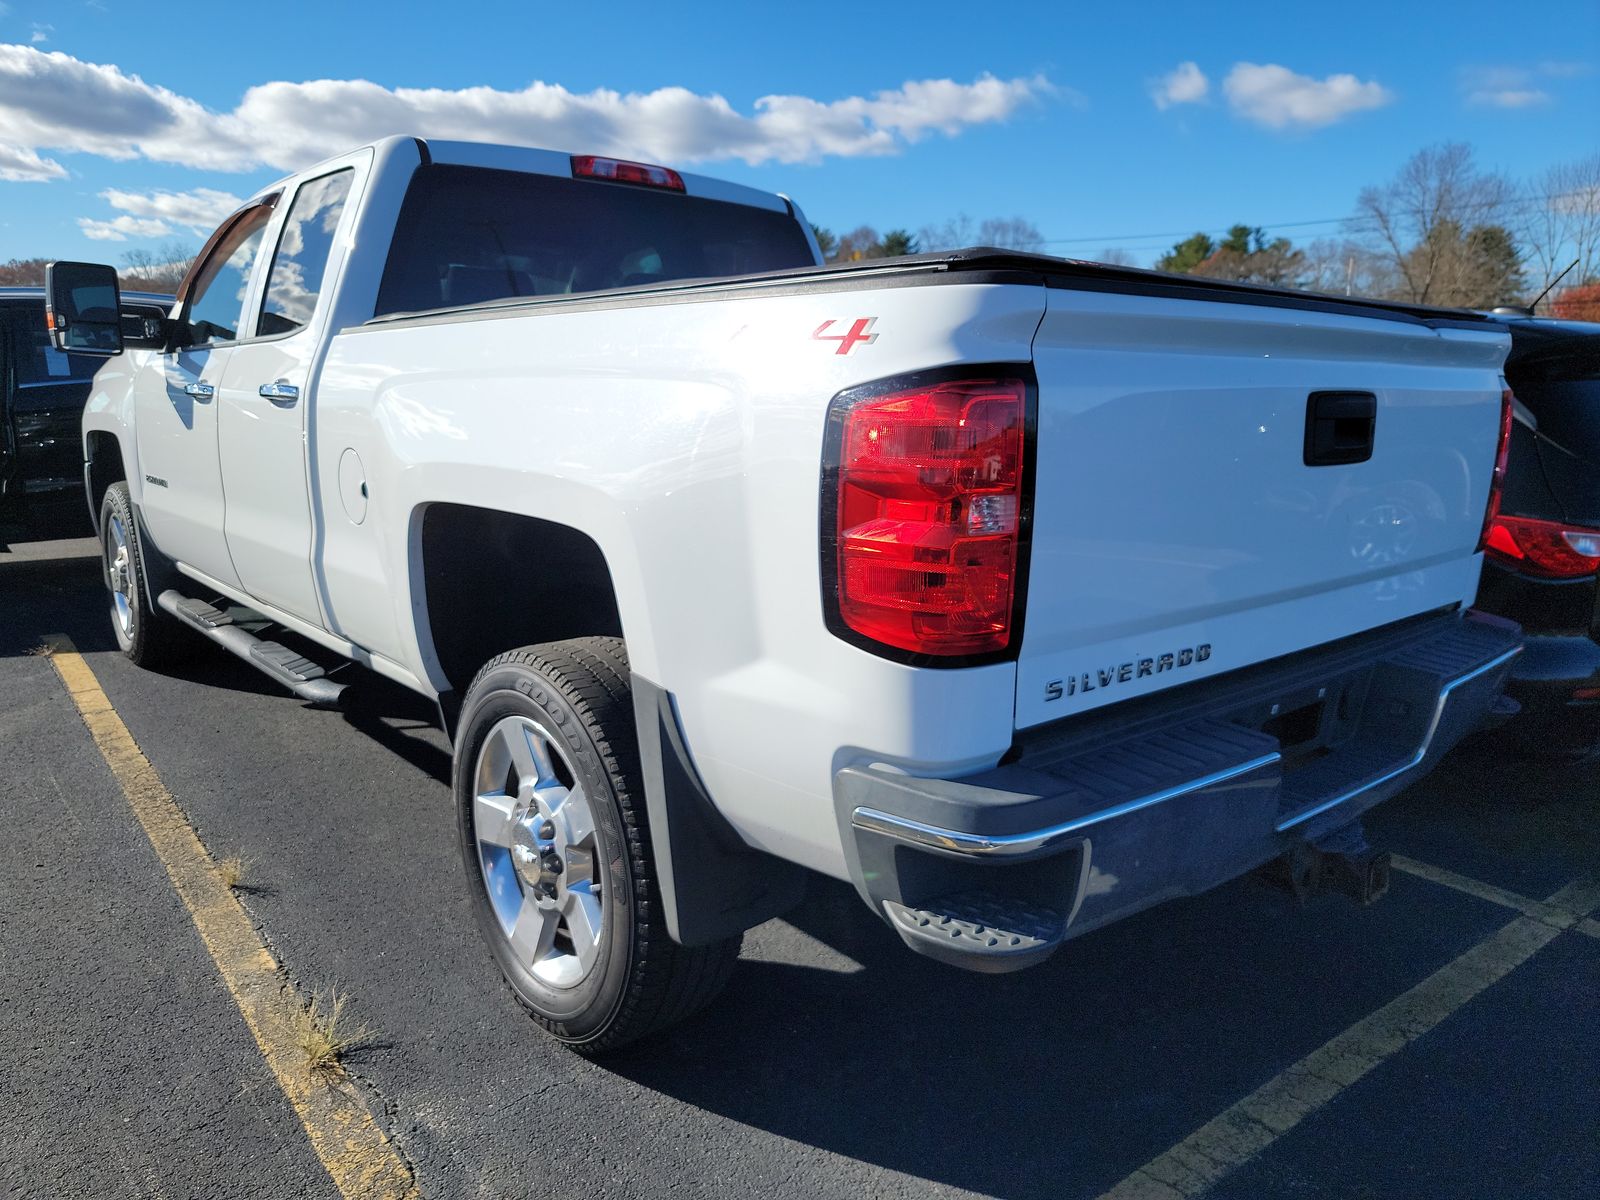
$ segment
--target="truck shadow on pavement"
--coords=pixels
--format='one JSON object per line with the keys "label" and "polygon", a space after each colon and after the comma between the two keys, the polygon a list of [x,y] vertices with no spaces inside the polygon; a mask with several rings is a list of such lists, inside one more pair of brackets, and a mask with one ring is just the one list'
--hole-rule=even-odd
{"label": "truck shadow on pavement", "polygon": [[[1283,894],[1250,879],[1166,905],[1071,942],[1036,970],[1009,976],[973,976],[914,956],[845,884],[815,876],[798,910],[748,933],[743,958],[725,995],[695,1021],[591,1068],[721,1118],[838,1156],[812,1164],[839,1175],[830,1191],[868,1193],[892,1183],[862,1171],[863,1162],[902,1173],[901,1191],[914,1195],[929,1181],[1010,1198],[1096,1195],[1361,1018],[1375,1011],[1506,924],[1515,913],[1397,871],[1390,896],[1369,909],[1324,896],[1299,909]],[[1533,765],[1465,746],[1424,781],[1374,812],[1368,823],[1375,844],[1537,899],[1600,867],[1600,778],[1595,769]],[[66,632],[84,653],[116,650],[99,591],[99,562],[9,563],[0,574],[0,656],[33,652],[44,632]],[[426,702],[364,671],[343,720],[443,785],[451,778],[449,748]],[[196,639],[196,655],[171,675],[213,688],[281,696],[273,682]],[[1340,1099],[1375,1130],[1390,1128],[1410,1098],[1365,1081]],[[1539,1149],[1538,1107],[1573,1102],[1558,1087],[1527,1112],[1505,1115],[1509,1137]],[[1468,1033],[1433,1032],[1458,1039],[1450,1053],[1494,1060],[1500,1043],[1468,1026]],[[1475,1148],[1444,1136],[1439,1153],[1474,1154]],[[775,1161],[769,1191],[795,1190]],[[712,1177],[722,1160],[708,1151],[703,1170]],[[364,1047],[376,1060],[388,1042]]]}
{"label": "truck shadow on pavement", "polygon": [[[1036,970],[998,978],[966,974],[912,955],[845,884],[817,879],[799,911],[748,934],[744,958],[725,997],[701,1018],[607,1067],[635,1082],[741,1123],[834,1153],[932,1181],[1005,1197],[1095,1196],[1356,1021],[1381,1007],[1515,917],[1516,913],[1398,873],[1390,897],[1367,909],[1328,895],[1299,908],[1284,894],[1252,878],[1155,909],[1072,942]],[[1600,805],[1587,793],[1501,820],[1489,840],[1522,837],[1525,847],[1600,825]],[[1403,796],[1401,827],[1463,822],[1457,783]],[[823,943],[831,969],[796,964],[793,943],[810,939]],[[1369,1092],[1357,1097],[1381,1127],[1397,1098]],[[1566,850],[1592,870],[1600,851],[1592,831]],[[1459,836],[1464,847],[1480,840],[1470,828]],[[1469,1054],[1493,1053],[1493,1046],[1473,1044]],[[1559,865],[1569,882],[1575,863]]]}

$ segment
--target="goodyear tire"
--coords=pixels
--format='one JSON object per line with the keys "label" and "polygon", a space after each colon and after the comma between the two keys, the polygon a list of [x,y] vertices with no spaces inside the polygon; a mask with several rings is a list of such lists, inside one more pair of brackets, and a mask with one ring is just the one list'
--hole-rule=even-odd
{"label": "goodyear tire", "polygon": [[602,1054],[682,1020],[708,1004],[723,988],[736,961],[741,938],[690,949],[671,941],[665,926],[651,853],[625,649],[618,638],[584,638],[518,649],[498,656],[481,669],[465,696],[455,750],[454,781],[460,849],[477,921],[505,980],[518,1002],[554,1036],[584,1054]]}

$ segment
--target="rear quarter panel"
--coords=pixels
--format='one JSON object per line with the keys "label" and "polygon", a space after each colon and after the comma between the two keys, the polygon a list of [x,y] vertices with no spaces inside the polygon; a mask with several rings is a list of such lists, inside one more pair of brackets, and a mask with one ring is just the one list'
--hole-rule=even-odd
{"label": "rear quarter panel", "polygon": [[[429,503],[444,501],[530,515],[572,526],[591,536],[608,558],[633,670],[673,693],[694,761],[720,808],[752,843],[836,876],[845,873],[830,792],[833,772],[848,761],[881,761],[955,772],[991,765],[1011,742],[1015,673],[1011,663],[954,671],[911,670],[851,647],[826,632],[818,572],[820,458],[828,402],[845,387],[913,370],[966,362],[1026,362],[1044,303],[1038,286],[953,284],[767,294],[645,305],[510,309],[469,319],[361,327],[334,338],[317,390],[313,467],[325,520],[319,557],[334,631],[407,666],[439,690],[446,686],[432,651],[417,555],[419,518]],[[364,524],[354,525],[338,508],[338,462],[351,449],[364,461],[371,499]],[[825,320],[842,327],[873,317],[876,339],[839,355],[839,343],[811,338]]]}

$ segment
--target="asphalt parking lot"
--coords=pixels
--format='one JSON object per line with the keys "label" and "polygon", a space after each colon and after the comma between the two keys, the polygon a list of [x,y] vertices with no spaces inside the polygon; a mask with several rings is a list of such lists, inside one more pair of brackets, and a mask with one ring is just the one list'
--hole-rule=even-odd
{"label": "asphalt parking lot", "polygon": [[472,925],[454,839],[447,745],[420,701],[367,676],[354,713],[313,711],[211,646],[171,676],[138,671],[115,653],[94,559],[69,544],[32,557],[0,553],[0,787],[9,830],[0,843],[0,1183],[11,1196],[336,1196],[351,1189],[330,1174],[191,911],[51,658],[33,653],[50,635],[65,635],[210,857],[247,860],[239,900],[299,997],[337,987],[369,1034],[347,1057],[348,1088],[423,1196],[1116,1196],[1593,1197],[1600,1168],[1600,885],[1600,767],[1538,767],[1469,748],[1368,820],[1369,838],[1404,858],[1387,898],[1368,909],[1326,896],[1304,906],[1250,878],[1079,939],[1034,972],[993,978],[965,975],[908,954],[843,885],[818,878],[799,911],[750,932],[731,988],[704,1016],[623,1057],[592,1064],[556,1046],[512,1003]]}

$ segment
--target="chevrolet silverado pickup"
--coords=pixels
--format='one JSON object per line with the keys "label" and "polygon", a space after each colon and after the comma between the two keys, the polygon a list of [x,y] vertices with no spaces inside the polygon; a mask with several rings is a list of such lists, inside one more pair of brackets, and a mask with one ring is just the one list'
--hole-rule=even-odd
{"label": "chevrolet silverado pickup", "polygon": [[1513,624],[1472,613],[1489,501],[1504,462],[1506,330],[1486,317],[1314,296],[986,249],[829,266],[790,199],[658,166],[524,148],[390,138],[273,183],[226,220],[204,248],[169,314],[123,339],[108,267],[54,264],[49,319],[58,347],[106,356],[83,419],[85,484],[101,535],[112,625],[128,657],[151,667],[207,637],[315,704],[339,704],[349,659],[433,699],[453,740],[458,840],[479,926],[514,996],[558,1038],[591,1054],[626,1043],[706,1005],[731,971],[743,931],[795,904],[809,871],[845,880],[909,948],[959,966],[1001,972],[1041,961],[1070,937],[1273,861],[1358,843],[1360,814],[1415,779],[1491,713],[1521,636]]}

